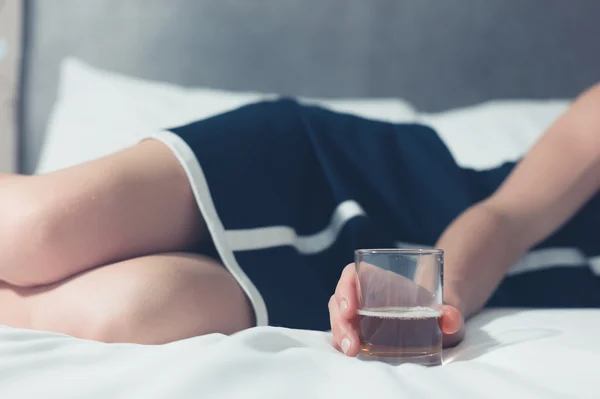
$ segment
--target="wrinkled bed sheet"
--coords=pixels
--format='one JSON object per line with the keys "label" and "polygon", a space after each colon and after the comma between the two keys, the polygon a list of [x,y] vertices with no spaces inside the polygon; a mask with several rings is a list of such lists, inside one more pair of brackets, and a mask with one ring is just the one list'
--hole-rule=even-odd
{"label": "wrinkled bed sheet", "polygon": [[157,346],[97,343],[56,334],[0,327],[0,398],[80,398],[95,399],[118,398],[328,398],[360,399],[371,398],[563,398],[600,397],[600,344],[597,339],[600,328],[600,310],[487,310],[469,321],[467,338],[459,347],[445,351],[445,365],[429,368],[412,365],[390,366],[343,357],[329,346],[330,335],[326,333],[266,327],[248,330],[229,337],[215,334]]}

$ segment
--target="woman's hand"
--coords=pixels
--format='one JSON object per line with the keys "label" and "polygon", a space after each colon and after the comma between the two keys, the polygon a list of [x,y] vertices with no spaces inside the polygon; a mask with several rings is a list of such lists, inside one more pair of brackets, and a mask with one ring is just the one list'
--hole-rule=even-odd
{"label": "woman's hand", "polygon": [[[359,304],[357,277],[354,266],[350,264],[344,269],[334,294],[329,301],[330,322],[333,334],[332,345],[349,356],[357,356],[359,349],[359,337],[360,329],[357,311]],[[453,346],[460,342],[464,336],[463,317],[457,309],[445,304],[442,308],[441,327],[443,335],[443,343],[445,347]],[[406,279],[396,274],[399,279],[399,291],[408,288]],[[383,270],[382,273],[390,273]]]}

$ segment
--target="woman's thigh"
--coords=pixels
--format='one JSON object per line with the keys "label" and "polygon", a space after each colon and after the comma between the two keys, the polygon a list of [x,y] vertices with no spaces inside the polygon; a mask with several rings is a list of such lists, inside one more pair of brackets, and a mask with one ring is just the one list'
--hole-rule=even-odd
{"label": "woman's thigh", "polygon": [[16,288],[5,285],[0,288],[0,323],[16,327],[57,332],[77,337],[107,342],[128,342],[148,344],[158,344],[210,333],[233,333],[254,325],[254,317],[245,295],[232,276],[220,265],[211,259],[192,254],[172,253],[137,258],[85,271],[64,281],[46,286],[34,288]]}
{"label": "woman's thigh", "polygon": [[0,179],[0,279],[19,286],[32,286],[54,283],[89,268],[149,254],[176,251],[185,251],[207,236],[204,222],[195,202],[184,171],[169,149],[159,141],[149,140],[107,157],[46,175],[34,176],[8,176]]}

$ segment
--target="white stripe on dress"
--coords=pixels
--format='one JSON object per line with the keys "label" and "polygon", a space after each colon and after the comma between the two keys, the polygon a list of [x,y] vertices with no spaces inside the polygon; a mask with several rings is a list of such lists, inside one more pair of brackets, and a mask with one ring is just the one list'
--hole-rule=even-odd
{"label": "white stripe on dress", "polygon": [[[350,200],[343,202],[337,207],[327,228],[313,235],[299,236],[292,227],[284,226],[276,226],[251,229],[229,230],[225,232],[229,247],[235,251],[246,251],[284,246],[292,246],[300,253],[304,255],[316,254],[325,250],[332,246],[344,225],[354,217],[366,215],[364,211],[356,201]],[[522,256],[510,269],[507,274],[511,276],[554,267],[590,267],[594,274],[600,275],[600,256],[588,258],[577,248],[564,247],[566,248],[545,248],[531,251]],[[399,248],[428,248],[428,246],[398,241],[395,245]]]}
{"label": "white stripe on dress", "polygon": [[515,275],[533,271],[555,267],[583,267],[589,265],[589,260],[578,248],[547,248],[531,251],[522,256],[509,270],[508,275]]}
{"label": "white stripe on dress", "polygon": [[225,233],[229,248],[235,251],[244,251],[262,249],[284,246],[292,246],[300,253],[304,255],[309,255],[321,252],[332,246],[335,242],[341,230],[348,221],[356,217],[366,215],[361,206],[355,200],[348,200],[339,204],[334,211],[329,224],[325,229],[313,235],[299,236],[293,228],[286,226],[276,226],[260,228],[233,230],[227,230]]}
{"label": "white stripe on dress", "polygon": [[592,269],[593,273],[597,275],[600,275],[600,256],[596,256],[595,257],[591,257],[588,261],[591,269]]}
{"label": "white stripe on dress", "polygon": [[[521,257],[509,270],[507,274],[510,276],[555,267],[584,267],[589,266],[594,274],[600,275],[600,256],[588,258],[577,248],[565,247],[567,248],[547,248],[530,251]],[[422,246],[417,244],[402,242],[396,242],[397,248],[428,248],[428,246]]]}

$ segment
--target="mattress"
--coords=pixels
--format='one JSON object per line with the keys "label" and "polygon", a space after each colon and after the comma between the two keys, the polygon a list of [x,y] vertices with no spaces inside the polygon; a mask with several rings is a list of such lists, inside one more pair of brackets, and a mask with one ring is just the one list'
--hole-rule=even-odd
{"label": "mattress", "polygon": [[106,344],[50,333],[0,327],[0,398],[81,398],[94,399],[117,398],[285,398],[344,399],[431,398],[591,398],[600,396],[600,380],[597,375],[597,366],[600,362],[600,344],[596,336],[600,328],[600,310],[551,310],[489,309],[468,321],[466,340],[457,347],[444,352],[444,365],[430,368],[413,365],[392,366],[345,357],[331,348],[329,333],[268,327],[253,328],[230,336],[214,334],[161,345]]}

